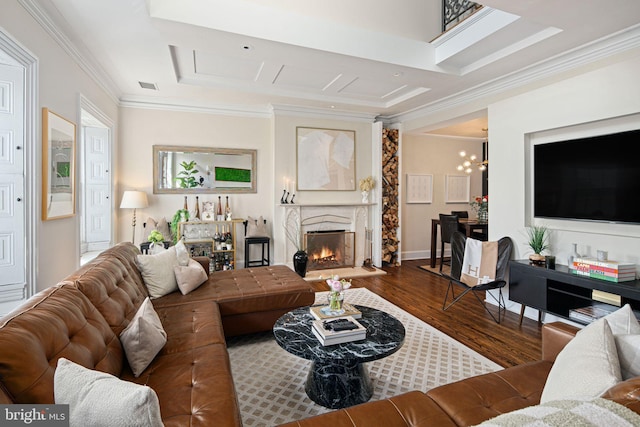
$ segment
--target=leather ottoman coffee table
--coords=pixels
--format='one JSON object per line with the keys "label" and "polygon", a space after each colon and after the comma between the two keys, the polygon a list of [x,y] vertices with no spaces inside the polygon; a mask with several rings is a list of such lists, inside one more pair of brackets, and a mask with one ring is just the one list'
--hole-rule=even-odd
{"label": "leather ottoman coffee table", "polygon": [[384,358],[398,351],[404,342],[405,328],[398,319],[377,309],[361,306],[355,307],[362,312],[362,317],[358,320],[367,330],[367,336],[364,340],[328,346],[324,347],[312,333],[312,322],[314,318],[309,311],[309,307],[300,308],[287,313],[277,320],[273,329],[276,341],[286,351],[299,357],[313,361],[305,385],[305,391],[312,400],[322,406],[333,409],[345,408],[368,401],[373,394],[373,386],[364,363]]}

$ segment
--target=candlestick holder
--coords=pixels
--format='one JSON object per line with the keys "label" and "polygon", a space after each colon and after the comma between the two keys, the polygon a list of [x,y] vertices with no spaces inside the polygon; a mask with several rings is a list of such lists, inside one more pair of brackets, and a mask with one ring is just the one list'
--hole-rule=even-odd
{"label": "candlestick holder", "polygon": [[284,191],[283,189],[283,194],[280,201],[281,204],[286,204],[287,202],[285,198],[285,197],[287,193],[286,188]]}
{"label": "candlestick holder", "polygon": [[288,197],[289,199],[290,192],[287,191],[286,194],[284,201],[284,204],[289,204]]}
{"label": "candlestick holder", "polygon": [[292,204],[295,204],[294,200],[295,198],[295,194],[293,194],[291,198],[291,201],[288,203]]}

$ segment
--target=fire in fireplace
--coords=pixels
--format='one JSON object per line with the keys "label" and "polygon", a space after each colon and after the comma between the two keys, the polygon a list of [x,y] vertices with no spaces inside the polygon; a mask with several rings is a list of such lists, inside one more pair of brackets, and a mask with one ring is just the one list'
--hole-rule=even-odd
{"label": "fire in fireplace", "polygon": [[332,230],[328,231],[319,231],[307,232],[305,235],[305,247],[309,258],[307,270],[317,270],[347,267],[353,267],[355,264],[355,232],[349,232],[342,230]]}

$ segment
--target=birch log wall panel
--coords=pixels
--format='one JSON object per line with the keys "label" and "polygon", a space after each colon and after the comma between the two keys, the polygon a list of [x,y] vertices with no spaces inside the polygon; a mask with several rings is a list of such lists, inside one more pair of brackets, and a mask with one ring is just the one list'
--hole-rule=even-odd
{"label": "birch log wall panel", "polygon": [[382,218],[382,261],[394,265],[398,265],[398,258],[399,242],[397,231],[399,224],[399,200],[398,185],[399,181],[398,170],[399,159],[397,155],[399,138],[399,131],[396,129],[388,129],[383,129],[382,142],[383,146],[382,153],[382,195],[383,199]]}

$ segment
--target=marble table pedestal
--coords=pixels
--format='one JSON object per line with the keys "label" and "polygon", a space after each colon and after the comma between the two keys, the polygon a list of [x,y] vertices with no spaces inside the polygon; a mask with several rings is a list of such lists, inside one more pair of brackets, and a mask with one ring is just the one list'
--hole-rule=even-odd
{"label": "marble table pedestal", "polygon": [[342,364],[313,362],[307,377],[305,388],[308,397],[321,406],[332,409],[338,409],[348,407],[367,402],[373,396],[373,385],[366,368],[362,363],[355,363],[346,365]]}
{"label": "marble table pedestal", "polygon": [[373,386],[367,370],[364,364],[394,354],[404,343],[405,330],[401,322],[394,317],[377,309],[361,306],[356,306],[362,313],[362,318],[357,320],[368,330],[366,339],[337,345],[323,346],[312,332],[313,317],[309,311],[309,307],[300,308],[287,313],[277,320],[273,329],[276,342],[289,353],[312,361],[305,385],[305,390],[309,398],[323,407],[334,409],[349,407],[368,401],[373,396]]}

